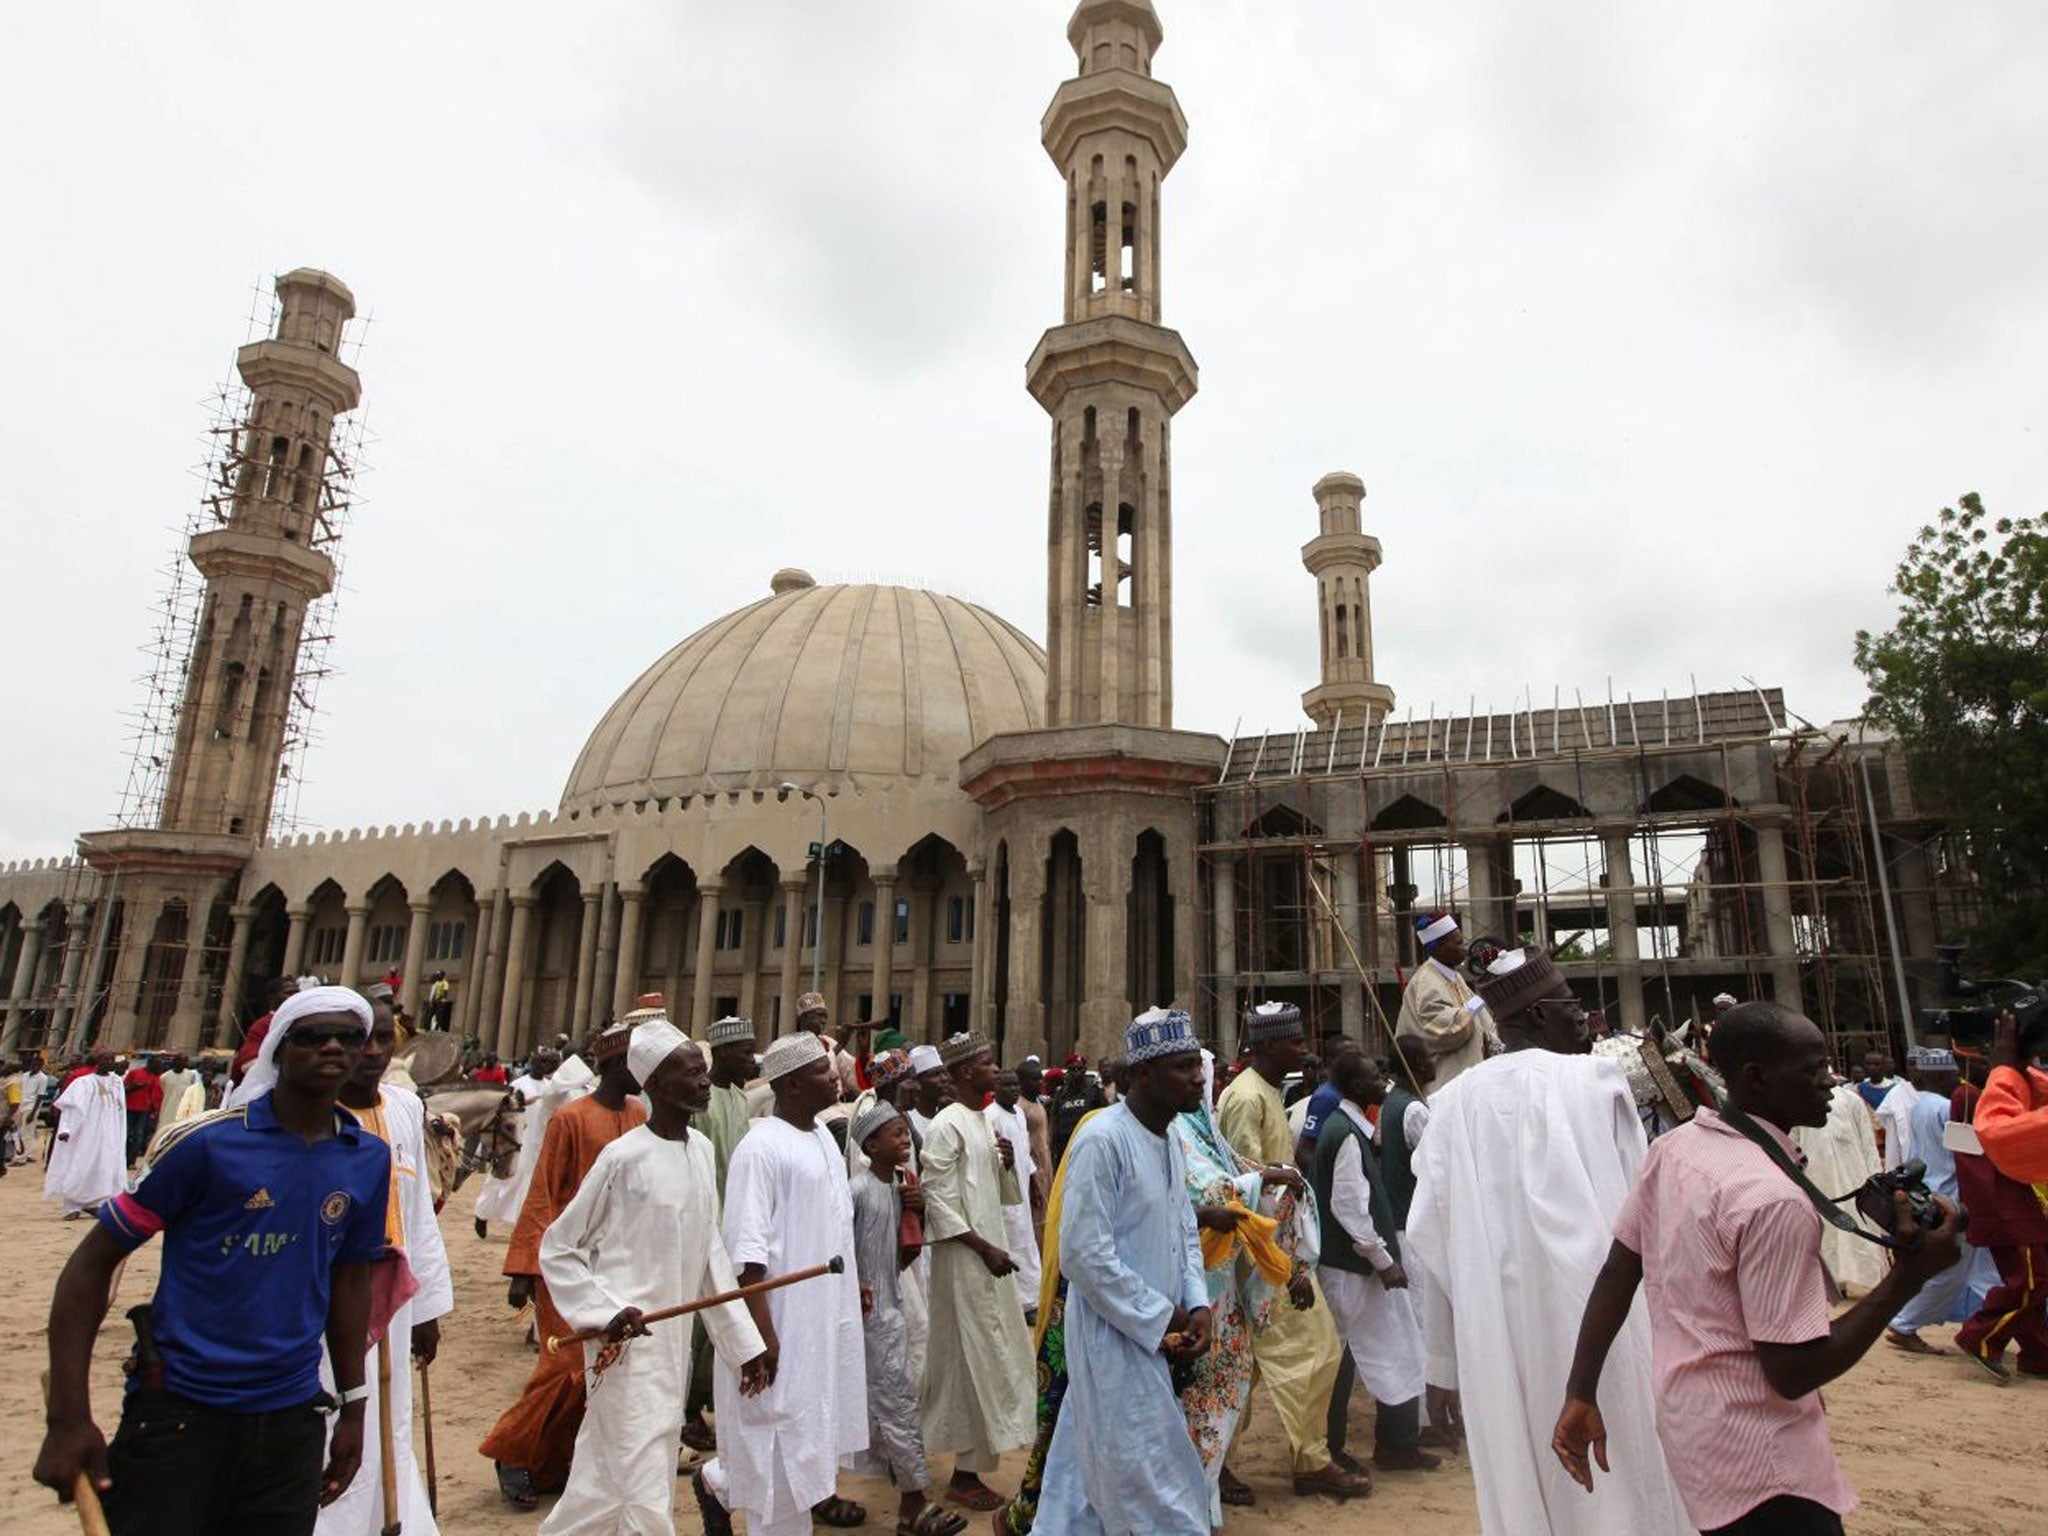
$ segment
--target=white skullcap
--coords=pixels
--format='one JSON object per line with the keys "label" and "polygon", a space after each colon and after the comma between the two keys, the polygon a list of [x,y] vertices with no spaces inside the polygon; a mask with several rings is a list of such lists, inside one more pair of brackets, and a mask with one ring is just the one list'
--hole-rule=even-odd
{"label": "white skullcap", "polygon": [[818,1036],[805,1032],[781,1036],[770,1044],[760,1058],[760,1070],[765,1081],[772,1082],[813,1062],[826,1059],[826,1050]]}
{"label": "white skullcap", "polygon": [[676,1048],[690,1043],[687,1037],[666,1019],[657,1018],[640,1024],[634,1028],[627,1052],[629,1070],[645,1091],[650,1077]]}
{"label": "white skullcap", "polygon": [[374,1014],[370,1003],[354,990],[345,987],[316,985],[290,995],[273,1014],[257,1055],[239,1086],[230,1091],[224,1107],[240,1107],[273,1090],[279,1080],[276,1054],[292,1028],[309,1016],[346,1011],[360,1020],[366,1032],[374,1027]]}
{"label": "white skullcap", "polygon": [[1506,949],[1486,968],[1491,976],[1504,977],[1512,974],[1526,964],[1528,959],[1527,951],[1521,948]]}
{"label": "white skullcap", "polygon": [[945,1064],[937,1048],[928,1044],[920,1044],[910,1048],[909,1056],[910,1066],[913,1074],[920,1075],[939,1069]]}
{"label": "white skullcap", "polygon": [[1730,993],[1723,992],[1714,996],[1711,1001],[1714,1006],[1719,1007],[1725,1006],[1733,1007],[1738,1005],[1739,1000]]}

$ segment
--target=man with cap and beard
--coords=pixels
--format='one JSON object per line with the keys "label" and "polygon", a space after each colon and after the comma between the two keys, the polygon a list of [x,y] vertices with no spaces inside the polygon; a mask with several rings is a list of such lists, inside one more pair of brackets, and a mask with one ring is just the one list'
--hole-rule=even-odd
{"label": "man with cap and beard", "polygon": [[845,1272],[750,1298],[747,1305],[767,1350],[770,1385],[747,1396],[738,1369],[721,1356],[714,1371],[718,1458],[698,1471],[693,1483],[708,1536],[731,1532],[730,1509],[745,1511],[749,1536],[808,1536],[814,1519],[835,1529],[863,1525],[867,1511],[835,1494],[839,1459],[868,1448],[863,1329],[849,1187],[842,1150],[817,1117],[839,1100],[832,1064],[816,1034],[798,1033],[775,1039],[760,1060],[774,1095],[774,1114],[756,1121],[735,1151],[728,1172],[722,1235],[741,1285],[842,1259]]}
{"label": "man with cap and beard", "polygon": [[1626,1075],[1618,1062],[1591,1056],[1586,1015],[1558,968],[1541,949],[1507,950],[1492,965],[1481,988],[1506,1050],[1430,1094],[1428,1129],[1413,1154],[1416,1189],[1405,1236],[1407,1253],[1428,1276],[1416,1295],[1422,1311],[1430,1421],[1454,1430],[1464,1414],[1483,1536],[1680,1536],[1693,1531],[1667,1469],[1657,1436],[1648,1326],[1638,1302],[1608,1358],[1602,1389],[1616,1473],[1589,1496],[1576,1486],[1550,1450],[1558,1393],[1572,1366],[1577,1319],[1607,1256],[1610,1235],[1646,1155],[1647,1143]]}
{"label": "man with cap and beard", "polygon": [[907,1115],[916,1145],[921,1148],[939,1114],[956,1096],[953,1080],[938,1048],[924,1043],[909,1048],[909,1065],[917,1081],[916,1102]]}
{"label": "man with cap and beard", "polygon": [[[680,1318],[648,1328],[641,1314],[735,1288],[737,1282],[719,1231],[714,1152],[707,1137],[691,1128],[691,1117],[709,1107],[709,1073],[702,1052],[665,1019],[639,1024],[628,1047],[628,1069],[654,1106],[648,1121],[605,1145],[573,1198],[545,1231],[540,1248],[541,1273],[558,1314],[570,1329],[604,1328],[604,1343],[570,1347],[581,1365],[601,1364],[603,1388],[589,1395],[565,1491],[541,1527],[543,1536],[670,1536],[674,1529],[675,1468],[691,1374],[691,1327]],[[749,1397],[767,1386],[775,1369],[745,1305],[729,1301],[699,1313],[719,1357],[739,1373],[740,1391]]]}
{"label": "man with cap and beard", "polygon": [[[592,1051],[600,1077],[592,1093],[562,1106],[550,1119],[503,1268],[509,1278],[507,1304],[517,1309],[532,1301],[538,1336],[571,1332],[554,1307],[540,1268],[540,1243],[546,1228],[573,1198],[604,1147],[646,1121],[646,1111],[633,1096],[637,1088],[626,1053],[635,1024],[663,1018],[658,996],[640,998],[641,1006],[598,1036]],[[584,1408],[585,1386],[579,1359],[541,1350],[519,1400],[503,1415],[478,1449],[495,1462],[501,1494],[518,1509],[533,1509],[539,1494],[560,1488],[566,1480]]]}
{"label": "man with cap and beard", "polygon": [[1396,1030],[1397,1035],[1418,1035],[1427,1041],[1437,1064],[1432,1094],[1499,1048],[1496,1023],[1484,999],[1468,983],[1461,969],[1466,956],[1464,937],[1454,914],[1436,911],[1416,919],[1417,940],[1426,957],[1416,969],[1404,993]]}
{"label": "man with cap and beard", "polygon": [[932,1454],[955,1453],[955,1470],[946,1497],[966,1508],[988,1513],[1004,1503],[980,1475],[995,1470],[1002,1452],[1026,1445],[1033,1439],[1035,1409],[1031,1343],[1013,1280],[1018,1265],[1008,1251],[1003,1204],[1022,1202],[1014,1166],[1015,1149],[976,1108],[997,1077],[990,1045],[976,1034],[950,1036],[939,1053],[962,1099],[941,1109],[926,1137],[921,1158],[927,1244],[931,1251],[929,1338],[923,1393],[926,1447]]}

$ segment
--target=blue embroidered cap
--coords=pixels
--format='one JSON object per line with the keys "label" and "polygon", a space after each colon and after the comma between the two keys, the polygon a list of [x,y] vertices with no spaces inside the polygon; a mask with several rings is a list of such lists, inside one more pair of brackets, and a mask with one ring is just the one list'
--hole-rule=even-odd
{"label": "blue embroidered cap", "polygon": [[1200,1051],[1201,1047],[1195,1035],[1190,1015],[1186,1011],[1154,1008],[1134,1019],[1127,1028],[1125,1059],[1130,1066],[1169,1055]]}

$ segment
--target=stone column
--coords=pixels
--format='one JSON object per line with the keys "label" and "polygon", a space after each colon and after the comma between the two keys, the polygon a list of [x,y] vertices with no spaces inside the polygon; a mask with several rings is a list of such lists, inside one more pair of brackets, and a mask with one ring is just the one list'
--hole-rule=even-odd
{"label": "stone column", "polygon": [[1467,896],[1460,917],[1468,939],[1495,934],[1505,945],[1508,936],[1498,935],[1499,886],[1493,846],[1484,840],[1464,843],[1467,866]]}
{"label": "stone column", "polygon": [[[767,913],[770,907],[766,900],[743,900],[741,906],[741,941],[738,947],[741,970],[739,986],[739,1010],[742,1015],[758,1020],[767,1010],[761,1007],[760,970],[767,946]],[[770,1036],[787,1032],[791,1022],[785,1019],[780,1025],[768,1027]]]}
{"label": "stone column", "polygon": [[[890,1001],[893,984],[893,972],[897,867],[891,865],[872,866],[871,875],[875,888],[876,926],[874,936],[874,957],[872,989],[876,1019],[890,1018]],[[904,1033],[916,1043],[922,1036],[912,1037],[909,1029]]]}
{"label": "stone column", "polygon": [[1048,1052],[1048,1036],[1043,985],[1043,935],[1045,884],[1045,863],[1042,846],[1019,858],[1020,839],[1012,838],[1009,877],[1010,988],[1005,1007],[1005,1040],[1014,1055]]}
{"label": "stone column", "polygon": [[[617,884],[607,881],[601,891],[597,940],[593,976],[583,990],[588,999],[589,1018],[600,1026],[608,1021],[607,1010],[615,984],[615,955],[619,902]],[[671,1017],[675,1012],[674,999],[670,999]]]}
{"label": "stone column", "polygon": [[993,1042],[992,991],[988,983],[988,956],[991,932],[986,905],[987,883],[985,862],[977,860],[968,864],[971,883],[969,917],[972,927],[970,949],[969,1016],[971,1027]]}
{"label": "stone column", "polygon": [[850,1017],[846,1010],[844,957],[847,944],[848,898],[843,894],[833,892],[829,884],[820,917],[819,943],[826,946],[823,958],[823,985],[832,1019],[836,1022]]}
{"label": "stone column", "polygon": [[88,902],[78,899],[68,902],[65,948],[57,999],[48,1040],[53,1044],[66,1040],[79,996],[79,979],[84,958],[92,943],[89,921],[91,910]]}
{"label": "stone column", "polygon": [[779,980],[784,1031],[792,1030],[796,1016],[796,1001],[800,991],[800,965],[803,947],[804,901],[810,882],[806,875],[801,874],[793,876],[784,875],[779,882],[782,904],[784,939]]}
{"label": "stone column", "polygon": [[36,971],[41,961],[44,920],[40,916],[23,924],[21,946],[9,993],[4,1026],[0,1031],[0,1049],[10,1053],[17,1049],[22,1035]]}
{"label": "stone column", "polygon": [[503,1060],[516,1054],[519,1020],[526,989],[527,949],[536,897],[530,890],[510,893],[511,919],[503,971],[502,996],[498,1010],[495,1052]]}
{"label": "stone column", "polygon": [[139,1026],[137,1007],[146,957],[165,903],[159,898],[145,900],[139,897],[123,901],[121,943],[112,958],[105,1018],[106,1032],[102,1044],[119,1051],[134,1045]]}
{"label": "stone column", "polygon": [[217,1039],[226,1042],[238,1038],[237,1030],[255,908],[245,905],[236,905],[230,909],[232,928],[227,967],[223,980],[221,1003],[217,1017],[219,1029]]}
{"label": "stone column", "polygon": [[909,938],[911,982],[908,1015],[915,1023],[914,1029],[905,1032],[930,1037],[934,1031],[931,981],[939,905],[943,898],[943,889],[926,889],[914,882],[909,888],[910,912]]}
{"label": "stone column", "polygon": [[1126,995],[1128,949],[1126,891],[1130,861],[1128,850],[1120,858],[1099,839],[1084,845],[1082,872],[1084,951],[1082,959],[1083,994],[1079,1010],[1077,1048],[1092,1059],[1118,1051],[1131,1010]]}
{"label": "stone column", "polygon": [[1797,955],[1782,820],[1755,823],[1757,870],[1767,949],[1765,964],[1771,979],[1774,1002],[1796,1011],[1803,1011],[1800,969]]}
{"label": "stone column", "polygon": [[692,1019],[708,1025],[712,1019],[717,914],[723,890],[723,880],[699,880],[698,932],[692,994],[693,1000]]}
{"label": "stone column", "polygon": [[414,900],[408,903],[409,918],[402,968],[402,983],[399,1001],[406,1015],[418,1021],[421,987],[431,901]]}
{"label": "stone column", "polygon": [[1340,976],[1340,1030],[1346,1039],[1362,1041],[1367,1037],[1366,1011],[1361,966],[1365,954],[1360,923],[1360,850],[1355,847],[1337,851],[1333,857],[1333,898],[1339,930],[1334,961]]}
{"label": "stone column", "polygon": [[492,1016],[488,999],[489,974],[493,956],[501,951],[496,932],[499,915],[507,907],[493,892],[479,894],[470,951],[459,983],[454,1014],[449,1029],[459,1040],[480,1034],[479,1022]]}
{"label": "stone column", "polygon": [[205,966],[205,942],[213,904],[210,894],[200,893],[188,899],[184,960],[178,996],[170,1023],[168,1044],[171,1048],[190,1052],[199,1047],[203,1030],[206,991],[208,983]]}
{"label": "stone column", "polygon": [[[621,1017],[629,1010],[638,989],[645,916],[643,911],[644,887],[637,883],[619,884],[618,957],[610,1003],[612,1020]],[[678,1024],[700,1034],[706,1021],[695,1018],[682,1019],[681,997],[671,997],[670,1004]]]}
{"label": "stone column", "polygon": [[339,985],[356,987],[362,963],[369,909],[368,904],[350,903],[345,905],[347,921]]}
{"label": "stone column", "polygon": [[1603,834],[1607,879],[1606,912],[1620,1004],[1622,1027],[1633,1034],[1647,1031],[1647,1016],[1643,990],[1630,831],[1616,828]]}
{"label": "stone column", "polygon": [[1225,854],[1214,862],[1212,876],[1212,941],[1214,952],[1216,1015],[1212,1025],[1217,1054],[1225,1063],[1236,1060],[1238,1028],[1238,965],[1236,939],[1236,858]]}
{"label": "stone column", "polygon": [[303,972],[305,946],[310,920],[310,909],[304,905],[288,907],[287,911],[288,927],[282,966],[283,974],[295,978]]}
{"label": "stone column", "polygon": [[591,995],[599,921],[599,909],[603,894],[601,889],[582,892],[582,908],[580,917],[576,968],[571,983],[571,1038],[577,1040],[585,1038],[589,1027]]}

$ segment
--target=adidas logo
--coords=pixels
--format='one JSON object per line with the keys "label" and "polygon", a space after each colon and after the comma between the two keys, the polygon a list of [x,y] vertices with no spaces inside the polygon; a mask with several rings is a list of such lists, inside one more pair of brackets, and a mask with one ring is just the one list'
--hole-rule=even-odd
{"label": "adidas logo", "polygon": [[275,1203],[265,1187],[260,1189],[246,1201],[244,1206],[245,1210],[262,1210],[274,1208]]}

